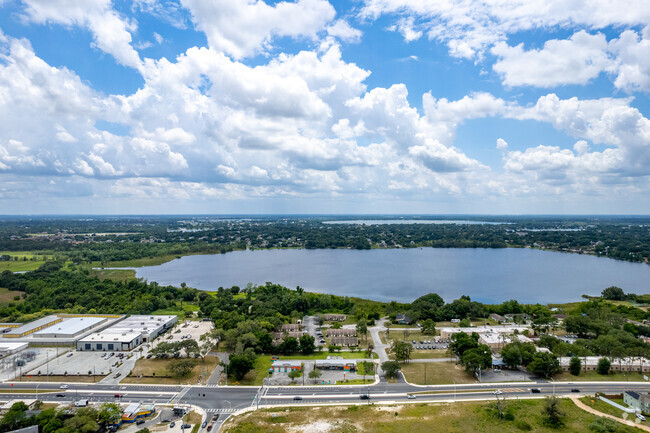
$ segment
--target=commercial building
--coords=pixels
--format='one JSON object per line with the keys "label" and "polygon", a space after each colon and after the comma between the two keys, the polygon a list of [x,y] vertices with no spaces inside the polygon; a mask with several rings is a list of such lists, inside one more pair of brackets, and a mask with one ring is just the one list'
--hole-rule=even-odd
{"label": "commercial building", "polygon": [[93,333],[81,339],[77,342],[77,350],[82,351],[126,351],[131,350],[143,343],[151,341],[170,328],[177,322],[177,316],[139,315],[135,315],[129,317],[114,324],[99,332]]}
{"label": "commercial building", "polygon": [[55,324],[34,333],[34,337],[41,338],[72,338],[92,329],[103,323],[107,322],[108,318],[96,317],[74,317]]}
{"label": "commercial building", "polygon": [[[622,372],[639,372],[646,373],[650,372],[650,360],[646,358],[629,357],[627,358],[609,358],[611,363],[610,369],[613,371]],[[581,361],[582,371],[596,371],[599,360],[604,357],[596,356],[589,356],[585,357],[578,357]],[[558,357],[560,365],[564,371],[569,371],[569,366],[571,357]]]}
{"label": "commercial building", "polygon": [[142,343],[142,336],[140,332],[110,332],[108,329],[99,333],[94,333],[87,336],[78,341],[76,346],[78,351],[127,351],[132,350]]}
{"label": "commercial building", "polygon": [[291,371],[302,371],[302,361],[296,360],[275,360],[272,364],[271,368],[274,373],[279,372],[285,372],[287,373]]}
{"label": "commercial building", "polygon": [[151,341],[170,328],[177,322],[177,316],[173,315],[166,316],[162,315],[132,315],[118,322],[106,329],[107,332],[115,333],[118,332],[140,332],[142,338],[142,342],[146,342]]}
{"label": "commercial building", "polygon": [[515,325],[511,326],[484,326],[464,328],[460,327],[447,327],[439,328],[441,339],[450,339],[453,334],[463,332],[469,334],[475,333],[479,334],[506,334],[523,333],[530,330],[530,328],[525,326],[518,326]]}
{"label": "commercial building", "polygon": [[315,360],[315,368],[319,370],[337,370],[349,372],[357,372],[357,361],[355,360],[344,359],[340,357],[332,357],[328,356],[326,360]]}

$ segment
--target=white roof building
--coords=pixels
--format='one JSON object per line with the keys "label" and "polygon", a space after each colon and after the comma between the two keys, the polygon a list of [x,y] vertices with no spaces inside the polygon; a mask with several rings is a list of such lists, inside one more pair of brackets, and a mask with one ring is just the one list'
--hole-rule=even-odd
{"label": "white roof building", "polygon": [[107,321],[107,318],[97,317],[76,317],[72,318],[66,318],[61,322],[55,324],[34,333],[34,337],[41,338],[71,338],[81,334]]}

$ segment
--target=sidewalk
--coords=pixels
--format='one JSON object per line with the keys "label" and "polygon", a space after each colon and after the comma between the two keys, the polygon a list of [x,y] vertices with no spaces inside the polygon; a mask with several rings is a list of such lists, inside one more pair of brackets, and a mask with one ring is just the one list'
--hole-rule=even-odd
{"label": "sidewalk", "polygon": [[630,421],[607,414],[598,411],[582,403],[576,396],[569,397],[579,408],[595,415],[611,419],[626,425],[650,432],[650,427],[649,427]]}

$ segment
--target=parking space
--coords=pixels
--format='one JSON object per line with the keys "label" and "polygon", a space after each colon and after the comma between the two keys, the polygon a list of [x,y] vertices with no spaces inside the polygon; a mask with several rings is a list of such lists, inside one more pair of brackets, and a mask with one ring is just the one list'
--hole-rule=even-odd
{"label": "parking space", "polygon": [[445,349],[445,350],[449,348],[449,340],[434,339],[430,340],[421,340],[417,341],[412,339],[411,344],[415,350],[426,350]]}
{"label": "parking space", "polygon": [[[124,359],[121,359],[117,356],[122,352],[114,352],[114,356],[109,352],[84,352],[73,351],[62,355],[55,359],[50,360],[47,367],[50,374],[57,375],[88,375],[89,373],[97,375],[106,375],[117,368],[118,364],[127,358],[131,354],[127,353],[123,354]],[[45,374],[46,369],[42,366],[29,371],[29,374],[37,374],[39,370],[41,374]]]}
{"label": "parking space", "polygon": [[193,339],[199,343],[200,343],[200,336],[213,330],[215,325],[210,321],[179,321],[172,330],[163,336],[159,341],[174,342],[183,341],[187,339]]}

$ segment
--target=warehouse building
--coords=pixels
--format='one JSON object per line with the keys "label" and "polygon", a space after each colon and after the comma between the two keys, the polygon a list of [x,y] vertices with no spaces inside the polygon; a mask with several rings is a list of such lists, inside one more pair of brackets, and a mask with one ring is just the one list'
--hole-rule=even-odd
{"label": "warehouse building", "polygon": [[24,337],[39,331],[62,321],[64,319],[55,315],[51,315],[26,324],[16,328],[11,329],[10,331],[3,334],[2,337],[7,338],[17,338]]}
{"label": "warehouse building", "polygon": [[151,341],[170,328],[177,322],[177,316],[173,315],[166,316],[160,315],[133,315],[113,325],[106,329],[107,332],[132,332],[136,331],[140,332],[142,338],[142,342],[146,342]]}
{"label": "warehouse building", "polygon": [[0,359],[10,355],[20,352],[28,347],[28,343],[18,342],[6,342],[2,341],[4,342],[0,342]]}
{"label": "warehouse building", "polygon": [[73,317],[34,333],[34,338],[73,338],[102,324],[107,322],[108,318],[96,317]]}

